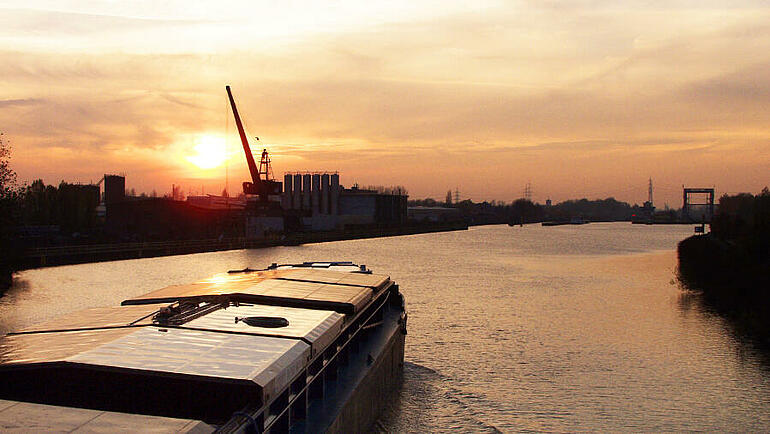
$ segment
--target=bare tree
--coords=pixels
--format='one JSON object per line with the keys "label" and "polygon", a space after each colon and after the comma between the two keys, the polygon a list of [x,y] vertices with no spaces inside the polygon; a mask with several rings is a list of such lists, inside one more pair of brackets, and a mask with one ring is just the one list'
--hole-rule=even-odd
{"label": "bare tree", "polygon": [[2,133],[0,133],[0,199],[5,199],[13,194],[16,189],[16,174],[10,167],[10,160],[11,150],[10,146]]}
{"label": "bare tree", "polygon": [[17,184],[17,176],[10,166],[11,147],[1,132],[0,135],[0,293],[6,288],[10,286],[12,281],[12,274],[18,262],[18,249],[13,247],[14,239],[11,229],[14,225],[18,224],[22,191]]}

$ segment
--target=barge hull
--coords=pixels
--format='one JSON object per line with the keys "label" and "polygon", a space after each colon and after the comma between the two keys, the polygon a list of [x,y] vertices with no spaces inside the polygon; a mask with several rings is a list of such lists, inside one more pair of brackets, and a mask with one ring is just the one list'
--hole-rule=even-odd
{"label": "barge hull", "polygon": [[405,336],[400,330],[393,330],[381,354],[373,356],[375,362],[358,383],[353,386],[352,392],[326,433],[368,432],[374,424],[378,417],[395,397],[403,380],[403,372]]}

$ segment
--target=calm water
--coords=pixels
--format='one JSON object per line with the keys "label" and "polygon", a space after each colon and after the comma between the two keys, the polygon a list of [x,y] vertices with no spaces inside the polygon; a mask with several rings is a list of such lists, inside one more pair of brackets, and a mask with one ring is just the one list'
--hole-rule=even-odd
{"label": "calm water", "polygon": [[30,270],[19,275],[17,287],[0,300],[0,333],[82,308],[117,304],[124,299],[170,284],[187,283],[227,269],[308,260],[352,260],[395,278],[406,295],[409,318],[404,385],[400,397],[378,427],[387,431],[589,431],[679,431],[683,430],[766,431],[770,428],[770,374],[765,355],[734,334],[725,322],[702,308],[697,298],[683,294],[674,280],[676,242],[690,235],[691,226],[651,226],[595,223],[583,226],[540,227],[486,226],[466,231],[255,250],[212,253]]}

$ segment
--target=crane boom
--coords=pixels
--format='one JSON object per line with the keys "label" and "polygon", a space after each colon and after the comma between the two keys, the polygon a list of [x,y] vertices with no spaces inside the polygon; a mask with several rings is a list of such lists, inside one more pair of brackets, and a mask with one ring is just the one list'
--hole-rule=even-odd
{"label": "crane boom", "polygon": [[250,149],[247,138],[232,95],[231,90],[229,85],[227,85],[226,89],[237,127],[243,147],[254,187],[260,184],[260,175],[253,156]]}

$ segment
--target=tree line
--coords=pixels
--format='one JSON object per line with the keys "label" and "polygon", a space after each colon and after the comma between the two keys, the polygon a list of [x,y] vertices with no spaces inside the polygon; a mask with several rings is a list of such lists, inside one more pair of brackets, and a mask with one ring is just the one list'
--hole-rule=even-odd
{"label": "tree line", "polygon": [[454,203],[451,200],[451,195],[449,192],[445,201],[441,202],[431,198],[408,201],[409,206],[444,207],[454,207],[459,209],[463,217],[471,224],[534,223],[546,221],[568,221],[573,218],[580,218],[590,221],[628,221],[643,213],[643,208],[636,204],[632,205],[612,198],[593,200],[584,199],[574,200],[569,200],[553,205],[544,205],[525,199],[518,199],[509,203],[493,201],[475,202],[468,199]]}

